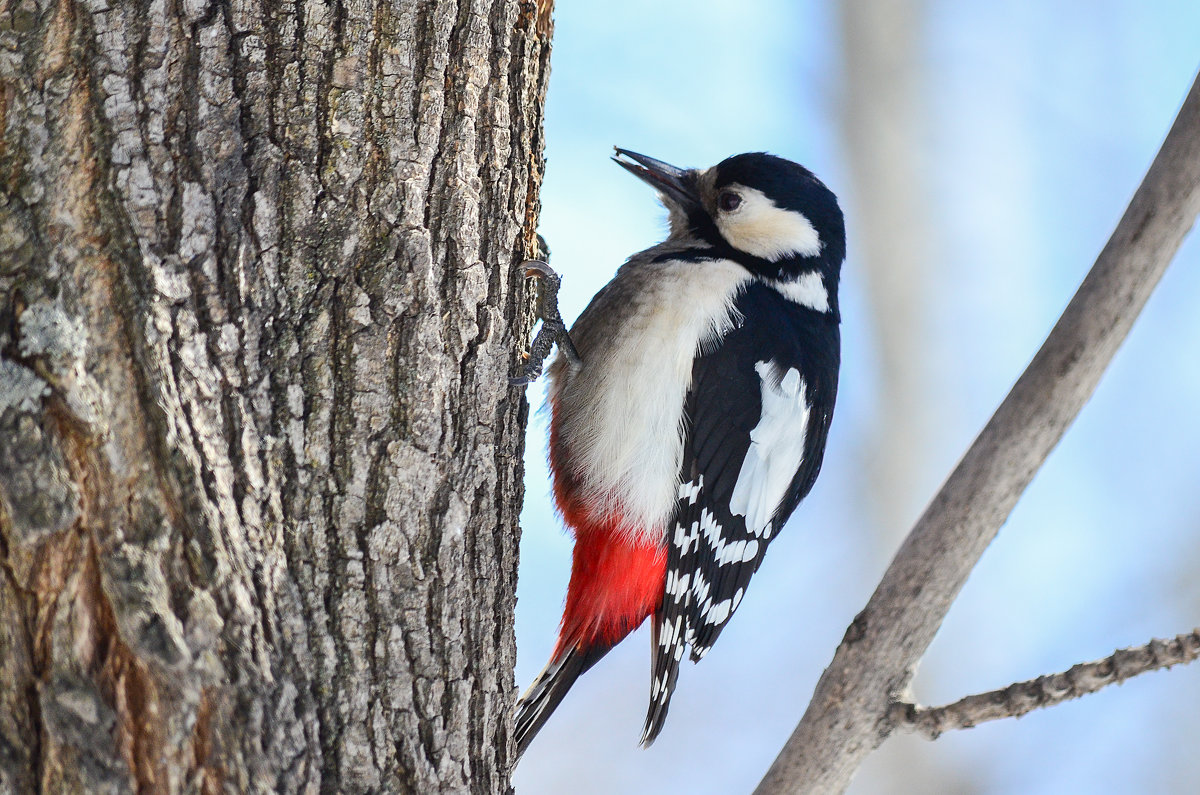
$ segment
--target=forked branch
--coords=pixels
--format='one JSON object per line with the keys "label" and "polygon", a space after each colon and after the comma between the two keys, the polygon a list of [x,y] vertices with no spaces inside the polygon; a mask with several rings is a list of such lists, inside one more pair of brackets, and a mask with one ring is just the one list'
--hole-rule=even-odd
{"label": "forked branch", "polygon": [[806,713],[757,789],[756,794],[843,791],[866,755],[897,728],[890,707],[904,690],[964,582],[1033,477],[1090,395],[1200,211],[1200,78],[1193,85],[1172,128],[1107,245],[1043,345],[907,537],[864,610],[855,619],[816,688]]}

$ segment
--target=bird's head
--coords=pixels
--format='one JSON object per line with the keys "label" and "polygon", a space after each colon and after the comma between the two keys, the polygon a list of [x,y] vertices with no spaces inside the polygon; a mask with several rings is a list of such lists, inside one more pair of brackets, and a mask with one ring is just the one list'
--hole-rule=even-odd
{"label": "bird's head", "polygon": [[843,217],[835,195],[807,169],[786,159],[763,153],[748,153],[732,156],[705,170],[682,169],[618,147],[614,160],[657,190],[670,213],[671,237],[691,236],[699,238],[763,278],[784,279],[817,269],[835,284],[845,252],[845,234]]}

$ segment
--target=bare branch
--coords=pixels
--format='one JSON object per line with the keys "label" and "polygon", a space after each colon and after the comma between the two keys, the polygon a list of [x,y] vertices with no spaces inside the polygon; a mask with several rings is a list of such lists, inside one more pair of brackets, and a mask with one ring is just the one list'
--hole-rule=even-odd
{"label": "bare branch", "polygon": [[1200,628],[1167,641],[1154,639],[1143,646],[1121,649],[1101,660],[1075,665],[1066,671],[1012,684],[1004,688],[969,696],[941,707],[927,707],[905,702],[894,702],[891,708],[891,717],[896,726],[935,739],[945,731],[970,728],[987,721],[1021,716],[1035,709],[1047,707],[1095,692],[1109,685],[1122,682],[1140,674],[1191,662],[1200,656]]}
{"label": "bare branch", "polygon": [[895,728],[889,707],[904,690],[966,578],[1046,458],[1088,398],[1200,211],[1200,78],[1192,86],[1175,123],[1107,245],[1036,356],[950,476],[901,547],[865,609],[856,617],[820,681],[801,721],[757,789],[756,794],[843,791],[867,754],[880,745]]}

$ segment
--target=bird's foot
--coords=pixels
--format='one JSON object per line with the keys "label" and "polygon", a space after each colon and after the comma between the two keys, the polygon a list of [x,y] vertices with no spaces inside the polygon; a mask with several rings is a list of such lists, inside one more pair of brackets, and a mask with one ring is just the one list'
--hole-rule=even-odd
{"label": "bird's foot", "polygon": [[544,362],[555,343],[572,363],[577,364],[580,360],[559,312],[557,298],[562,279],[545,261],[529,260],[516,267],[527,278],[535,278],[542,282],[537,312],[541,320],[541,326],[530,347],[528,354],[522,354],[526,360],[518,375],[511,377],[508,382],[515,387],[529,384],[541,375]]}

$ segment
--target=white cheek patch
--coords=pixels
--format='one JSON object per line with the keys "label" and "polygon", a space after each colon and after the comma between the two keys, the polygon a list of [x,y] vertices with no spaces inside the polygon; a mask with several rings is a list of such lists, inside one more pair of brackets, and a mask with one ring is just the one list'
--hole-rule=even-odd
{"label": "white cheek patch", "polygon": [[719,231],[729,244],[738,250],[773,262],[792,255],[814,256],[820,253],[822,243],[816,230],[807,217],[798,212],[779,207],[759,190],[738,185],[736,189],[743,199],[741,206],[733,213],[718,213],[715,220]]}
{"label": "white cheek patch", "polygon": [[780,368],[773,362],[760,361],[754,366],[762,381],[762,408],[760,421],[750,433],[751,443],[740,470],[730,501],[731,514],[745,516],[747,531],[768,540],[772,531],[771,522],[803,461],[809,412],[806,396],[806,386],[797,369],[791,368],[780,378]]}

